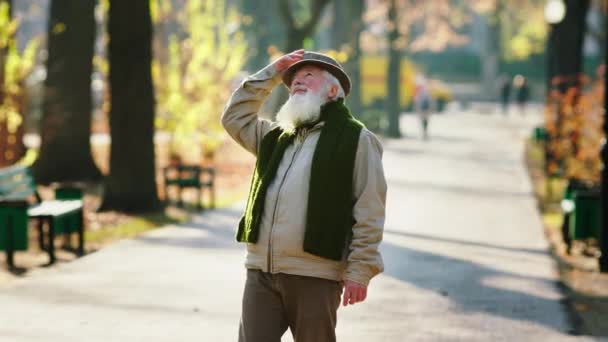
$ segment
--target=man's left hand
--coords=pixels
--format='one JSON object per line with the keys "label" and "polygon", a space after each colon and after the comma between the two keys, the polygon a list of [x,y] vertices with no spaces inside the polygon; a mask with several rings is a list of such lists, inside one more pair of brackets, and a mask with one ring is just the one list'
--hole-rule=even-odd
{"label": "man's left hand", "polygon": [[353,305],[353,304],[364,301],[366,299],[367,291],[367,286],[348,280],[344,280],[343,306],[347,306],[349,304]]}

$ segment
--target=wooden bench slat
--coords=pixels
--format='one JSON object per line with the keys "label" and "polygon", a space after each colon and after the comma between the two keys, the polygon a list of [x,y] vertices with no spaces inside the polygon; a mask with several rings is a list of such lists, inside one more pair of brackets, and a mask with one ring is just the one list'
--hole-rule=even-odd
{"label": "wooden bench slat", "polygon": [[28,216],[33,217],[52,216],[56,217],[75,212],[81,209],[83,205],[81,200],[70,200],[66,201],[60,200],[56,200],[52,201],[45,201],[38,205],[31,207],[28,211]]}

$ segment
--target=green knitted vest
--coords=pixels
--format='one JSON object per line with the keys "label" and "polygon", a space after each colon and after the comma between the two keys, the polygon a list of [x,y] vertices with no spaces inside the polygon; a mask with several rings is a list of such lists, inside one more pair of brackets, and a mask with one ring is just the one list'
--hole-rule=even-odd
{"label": "green knitted vest", "polygon": [[[353,214],[353,173],[359,137],[363,124],[353,118],[341,98],[339,100],[325,104],[321,109],[321,118],[325,121],[313,156],[308,199],[307,218],[303,250],[318,256],[334,260],[341,260],[354,223]],[[295,134],[277,127],[266,134],[262,140],[250,189],[246,210],[239,224],[236,239],[240,242],[257,243],[260,225],[267,189],[275,176],[280,162],[288,146],[294,142]]]}

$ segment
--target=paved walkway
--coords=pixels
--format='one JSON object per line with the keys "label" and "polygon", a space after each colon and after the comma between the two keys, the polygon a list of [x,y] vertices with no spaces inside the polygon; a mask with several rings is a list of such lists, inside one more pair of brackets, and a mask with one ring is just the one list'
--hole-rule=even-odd
{"label": "paved walkway", "polygon": [[[537,118],[502,117],[495,114],[451,113],[432,117],[430,142],[418,140],[418,126],[414,117],[408,116],[402,122],[407,138],[385,142],[385,166],[389,184],[388,213],[383,251],[387,271],[372,282],[367,303],[339,309],[338,341],[425,341],[448,340],[477,341],[547,341],[586,340],[567,335],[570,327],[557,287],[555,265],[549,255],[522,158],[523,141]],[[240,212],[238,208],[217,211],[196,217],[191,224],[157,230],[135,240],[123,241],[76,261],[33,272],[30,276],[0,288],[0,341],[236,341],[236,336],[244,276],[242,247],[233,242],[233,231]]]}

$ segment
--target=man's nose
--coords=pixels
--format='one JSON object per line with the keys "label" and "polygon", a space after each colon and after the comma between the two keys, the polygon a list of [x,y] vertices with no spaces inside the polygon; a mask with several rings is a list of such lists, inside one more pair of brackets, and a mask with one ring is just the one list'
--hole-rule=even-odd
{"label": "man's nose", "polygon": [[292,86],[301,85],[303,84],[301,80],[297,78],[293,78],[295,79],[292,82]]}

